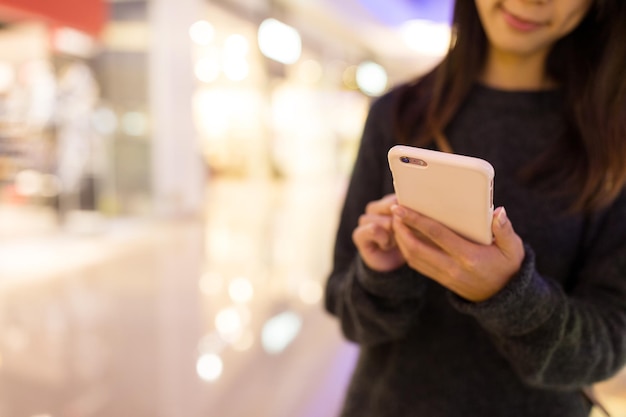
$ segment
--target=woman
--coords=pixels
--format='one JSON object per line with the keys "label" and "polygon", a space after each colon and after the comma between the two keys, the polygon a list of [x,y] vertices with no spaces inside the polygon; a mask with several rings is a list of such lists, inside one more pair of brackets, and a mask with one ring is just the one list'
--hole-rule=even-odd
{"label": "woman", "polygon": [[[455,43],[441,65],[415,82],[397,88],[372,104],[344,205],[335,248],[334,267],[326,287],[326,310],[337,316],[346,337],[360,345],[360,356],[346,396],[342,417],[423,416],[587,417],[591,407],[582,389],[615,374],[626,362],[626,48],[626,3],[622,0],[457,0],[454,13]],[[486,247],[467,241],[440,224],[396,204],[385,154],[396,143],[413,144],[487,159],[495,168],[494,244]]]}

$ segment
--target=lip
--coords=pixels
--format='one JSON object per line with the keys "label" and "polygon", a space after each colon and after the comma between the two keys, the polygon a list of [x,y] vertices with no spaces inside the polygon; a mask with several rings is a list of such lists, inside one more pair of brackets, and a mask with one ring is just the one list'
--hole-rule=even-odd
{"label": "lip", "polygon": [[545,22],[539,22],[525,19],[514,14],[507,10],[505,7],[501,6],[500,9],[503,15],[504,19],[509,26],[515,30],[522,32],[531,32],[540,29],[548,24]]}

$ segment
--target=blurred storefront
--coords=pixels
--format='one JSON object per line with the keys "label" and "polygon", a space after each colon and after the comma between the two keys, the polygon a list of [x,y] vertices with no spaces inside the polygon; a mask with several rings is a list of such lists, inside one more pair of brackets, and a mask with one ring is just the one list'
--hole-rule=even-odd
{"label": "blurred storefront", "polygon": [[[84,232],[100,231],[103,218],[137,216],[197,214],[202,211],[208,178],[279,180],[345,177],[350,169],[369,101],[395,83],[420,71],[415,61],[428,68],[433,60],[398,61],[382,55],[370,44],[314,8],[289,0],[226,1],[178,0],[117,0],[109,2],[65,0],[54,7],[43,1],[4,0],[0,2],[0,21],[6,21],[0,33],[0,109],[0,204],[3,235],[32,234],[57,229]],[[28,216],[29,221],[16,221],[18,216]]]}
{"label": "blurred storefront", "polygon": [[99,102],[99,89],[88,61],[96,51],[96,39],[105,23],[105,4],[98,0],[92,0],[79,3],[87,18],[76,12],[77,2],[72,0],[57,1],[53,7],[49,2],[4,0],[0,4],[0,49],[2,53],[0,57],[0,237],[42,232],[55,228],[62,216],[78,210],[94,212],[98,210],[98,190],[106,176],[104,138],[93,128],[92,119]]}
{"label": "blurred storefront", "polygon": [[213,175],[272,177],[285,178],[303,176],[333,176],[345,168],[346,163],[342,159],[348,158],[359,132],[367,103],[367,97],[356,90],[354,64],[338,44],[335,51],[326,51],[316,48],[320,40],[311,38],[309,42],[298,31],[296,27],[272,18],[245,19],[233,11],[213,5],[207,5],[205,13],[206,19],[196,23],[191,30],[194,40],[194,69],[197,85],[193,100],[194,121],[199,133],[203,154]]}

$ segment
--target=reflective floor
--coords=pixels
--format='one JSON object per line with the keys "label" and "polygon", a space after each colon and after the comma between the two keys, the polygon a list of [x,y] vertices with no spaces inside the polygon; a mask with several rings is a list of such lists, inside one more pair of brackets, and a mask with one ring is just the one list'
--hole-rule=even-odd
{"label": "reflective floor", "polygon": [[[334,181],[310,183],[262,183],[214,182],[209,190],[206,217],[200,220],[186,219],[165,223],[115,221],[94,234],[66,235],[43,233],[36,238],[17,233],[17,238],[0,240],[0,417],[69,417],[86,416],[119,417],[232,416],[319,417],[335,415],[357,350],[342,341],[335,322],[324,313],[321,304],[323,279],[328,272],[340,189]],[[11,219],[17,231],[17,217]]]}
{"label": "reflective floor", "polygon": [[[115,221],[96,233],[84,235],[43,234],[40,238],[0,239],[0,417],[331,417],[336,415],[357,350],[342,340],[335,322],[324,313],[321,304],[323,281],[329,269],[333,238],[343,185],[331,180],[281,183],[217,181],[210,186],[205,219],[180,219],[166,224],[146,221]],[[601,385],[600,395],[616,417],[626,417],[626,375]]]}

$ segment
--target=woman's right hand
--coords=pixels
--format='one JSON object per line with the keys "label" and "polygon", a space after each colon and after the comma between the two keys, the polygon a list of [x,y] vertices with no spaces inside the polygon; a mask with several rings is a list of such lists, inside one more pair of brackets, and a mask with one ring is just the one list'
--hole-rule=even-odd
{"label": "woman's right hand", "polygon": [[395,194],[390,194],[379,200],[370,202],[366,207],[365,213],[360,216],[358,226],[353,232],[352,237],[353,241],[357,248],[363,261],[370,269],[380,272],[388,272],[398,268],[406,263],[402,254],[396,244],[392,228],[392,216],[391,207],[397,204],[397,200]]}

